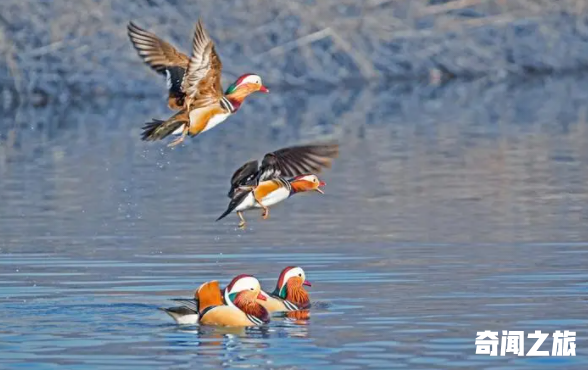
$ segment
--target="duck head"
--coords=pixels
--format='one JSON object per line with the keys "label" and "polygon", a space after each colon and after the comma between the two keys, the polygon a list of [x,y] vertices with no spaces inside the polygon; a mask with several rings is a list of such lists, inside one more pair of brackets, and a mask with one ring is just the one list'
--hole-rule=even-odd
{"label": "duck head", "polygon": [[263,85],[262,80],[260,76],[255,74],[245,74],[240,77],[232,84],[226,89],[225,95],[231,102],[235,108],[238,108],[245,98],[249,95],[255,92],[269,93],[269,90]]}
{"label": "duck head", "polygon": [[261,287],[259,282],[254,276],[243,274],[235,277],[224,290],[224,298],[227,305],[237,306],[236,302],[256,301],[254,300],[266,298],[261,294]]}
{"label": "duck head", "polygon": [[304,286],[311,286],[311,283],[306,280],[305,272],[301,267],[293,266],[288,266],[282,270],[277,283],[276,288],[273,293],[273,294],[289,301],[301,307],[304,307],[310,303],[309,295],[304,288]]}
{"label": "duck head", "polygon": [[289,181],[292,186],[292,191],[295,193],[311,191],[315,191],[324,194],[324,191],[320,188],[325,186],[327,184],[324,182],[319,180],[317,176],[313,174],[308,174],[304,175],[298,176]]}
{"label": "duck head", "polygon": [[250,275],[239,275],[234,278],[224,290],[224,299],[227,305],[236,307],[246,313],[257,317],[265,321],[269,320],[269,315],[264,307],[259,304],[256,300],[266,300],[266,298],[261,292],[261,287],[259,281],[254,277]]}

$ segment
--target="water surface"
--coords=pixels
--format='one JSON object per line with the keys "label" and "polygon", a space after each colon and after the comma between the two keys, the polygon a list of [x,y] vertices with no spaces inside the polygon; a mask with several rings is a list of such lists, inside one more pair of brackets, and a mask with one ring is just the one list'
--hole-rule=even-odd
{"label": "water surface", "polygon": [[[175,150],[137,140],[142,122],[169,114],[159,96],[138,100],[98,100],[80,106],[60,105],[6,112],[0,125],[0,367],[5,368],[238,368],[249,367],[294,369],[433,368],[587,368],[586,307],[588,252],[587,210],[588,153],[586,81],[580,78],[561,78],[491,85],[483,81],[437,88],[403,85],[371,89],[345,88],[316,93],[272,90],[272,95],[252,98],[231,121]],[[175,326],[158,308],[171,304],[168,298],[189,297],[203,280],[218,279],[225,284],[238,273],[253,273],[271,291],[282,267],[296,264],[306,269],[312,299],[319,302],[308,321],[298,322],[277,318],[268,327],[243,330]],[[258,213],[248,214],[249,229],[236,231],[236,216],[213,222],[227,205],[228,178],[243,162],[284,146],[310,141],[335,139],[341,143],[341,156],[321,178],[327,182],[326,195],[300,195],[273,209],[269,220],[261,221]],[[576,358],[524,358],[475,356],[475,332],[484,330],[565,331],[578,332]]]}

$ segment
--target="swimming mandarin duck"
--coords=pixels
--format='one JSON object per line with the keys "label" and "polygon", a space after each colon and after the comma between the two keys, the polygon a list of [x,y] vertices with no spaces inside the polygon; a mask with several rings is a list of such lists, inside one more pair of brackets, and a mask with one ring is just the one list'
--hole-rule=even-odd
{"label": "swimming mandarin duck", "polygon": [[221,82],[222,63],[215,49],[214,43],[204,28],[200,19],[195,28],[192,45],[192,53],[190,58],[153,34],[130,22],[127,28],[130,39],[138,53],[151,68],[158,72],[166,74],[169,92],[168,107],[180,111],[165,121],[154,119],[143,127],[142,139],[148,141],[160,140],[172,134],[180,134],[179,138],[170,143],[171,147],[181,143],[187,135],[194,136],[213,128],[238,110],[246,97],[257,91],[268,93],[269,91],[262,83],[261,77],[255,74],[245,74],[240,77],[223,93]]}
{"label": "swimming mandarin duck", "polygon": [[[312,286],[306,279],[304,270],[300,267],[289,266],[283,269],[278,279],[275,290],[271,293],[261,290],[262,298],[257,300],[269,313],[301,310],[310,308],[310,298],[303,286]],[[194,293],[194,299],[172,299],[182,304],[180,306],[161,309],[167,313],[179,324],[197,324],[199,321],[199,302],[198,295],[204,295],[201,287]],[[226,304],[228,296],[225,295],[226,290],[221,290],[217,281],[208,282],[207,289],[217,289],[221,297],[223,304]],[[210,295],[219,297],[216,293]]]}
{"label": "swimming mandarin duck", "polygon": [[261,164],[256,160],[247,162],[232,175],[231,186],[228,196],[232,199],[227,209],[216,221],[223,219],[231,212],[235,211],[240,219],[239,228],[244,229],[246,222],[243,216],[243,211],[261,207],[263,219],[267,219],[269,215],[269,207],[283,201],[295,194],[310,191],[314,191],[324,194],[321,188],[325,183],[319,180],[317,176],[311,172],[318,173],[325,167],[330,167],[332,159],[338,155],[338,144],[319,144],[312,145],[289,147],[265,154]]}
{"label": "swimming mandarin duck", "polygon": [[275,290],[270,294],[263,291],[261,293],[266,298],[258,301],[258,303],[265,307],[270,313],[275,312],[281,312],[296,311],[310,308],[310,298],[303,286],[312,286],[306,279],[305,272],[301,267],[290,266],[283,269],[279,277]]}
{"label": "swimming mandarin duck", "polygon": [[197,290],[193,301],[187,300],[183,301],[184,306],[164,309],[178,324],[193,324],[198,323],[206,325],[233,326],[258,326],[269,322],[269,312],[259,304],[258,300],[264,301],[265,296],[261,294],[261,287],[258,280],[250,275],[239,275],[233,279],[225,289],[224,293],[220,290],[218,281],[204,283]]}

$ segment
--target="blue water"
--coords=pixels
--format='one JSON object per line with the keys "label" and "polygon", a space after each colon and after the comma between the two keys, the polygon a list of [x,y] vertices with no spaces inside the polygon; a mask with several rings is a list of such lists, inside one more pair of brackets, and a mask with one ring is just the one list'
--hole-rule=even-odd
{"label": "blue water", "polygon": [[[526,369],[587,368],[588,230],[587,226],[588,137],[586,81],[579,77],[493,85],[485,83],[455,84],[439,89],[419,85],[338,90],[316,94],[273,88],[270,96],[254,97],[230,121],[174,150],[137,140],[142,122],[167,114],[164,101],[155,96],[139,100],[99,100],[78,106],[58,105],[5,112],[0,128],[0,368],[59,369],[264,368],[270,369],[459,368]],[[276,318],[268,327],[245,329],[176,326],[158,307],[171,306],[170,298],[189,297],[201,282],[218,278],[223,284],[239,273],[252,273],[271,291],[282,268],[288,265],[302,266],[313,285],[309,290],[315,305],[307,322]],[[249,214],[249,229],[236,231],[236,216],[213,222],[227,205],[228,178],[241,163],[287,145],[336,138],[341,144],[341,156],[321,178],[327,182],[326,195],[299,195],[272,209],[270,220],[262,221],[258,214]],[[577,357],[491,357],[474,354],[477,330],[577,331]],[[540,349],[551,350],[551,339]]]}

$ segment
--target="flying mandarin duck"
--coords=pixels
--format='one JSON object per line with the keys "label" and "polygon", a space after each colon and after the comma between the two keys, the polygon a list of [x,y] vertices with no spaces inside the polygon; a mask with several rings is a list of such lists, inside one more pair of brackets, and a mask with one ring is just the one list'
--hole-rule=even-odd
{"label": "flying mandarin duck", "polygon": [[195,136],[215,127],[237,111],[247,96],[258,91],[266,93],[270,92],[263,84],[260,76],[253,74],[245,74],[240,77],[223,93],[221,82],[222,63],[215,49],[214,43],[206,31],[201,20],[199,20],[194,31],[191,58],[180,52],[170,44],[131,22],[128,25],[128,33],[133,45],[146,64],[156,71],[166,75],[169,93],[168,98],[168,106],[178,112],[165,121],[154,119],[143,127],[142,140],[153,141],[163,139],[171,134],[180,134],[179,138],[171,142],[169,146],[179,145],[187,136]]}
{"label": "flying mandarin duck", "polygon": [[332,161],[338,154],[338,144],[318,144],[314,145],[297,146],[285,148],[266,154],[260,164],[256,159],[245,164],[234,173],[231,179],[231,187],[228,196],[232,199],[227,209],[216,221],[220,220],[235,211],[240,219],[239,228],[244,229],[246,224],[243,214],[244,211],[261,207],[263,219],[267,219],[269,215],[269,207],[283,201],[295,194],[310,191],[314,191],[324,194],[321,188],[326,185],[313,173],[318,173],[325,167],[330,167]]}
{"label": "flying mandarin duck", "polygon": [[202,284],[195,293],[195,300],[181,300],[184,306],[162,309],[167,313],[179,324],[197,324],[227,326],[259,326],[269,322],[269,313],[258,301],[262,301],[266,298],[261,293],[261,287],[258,280],[250,275],[239,275],[233,279],[225,289],[224,293],[220,290],[218,281],[213,281]]}

